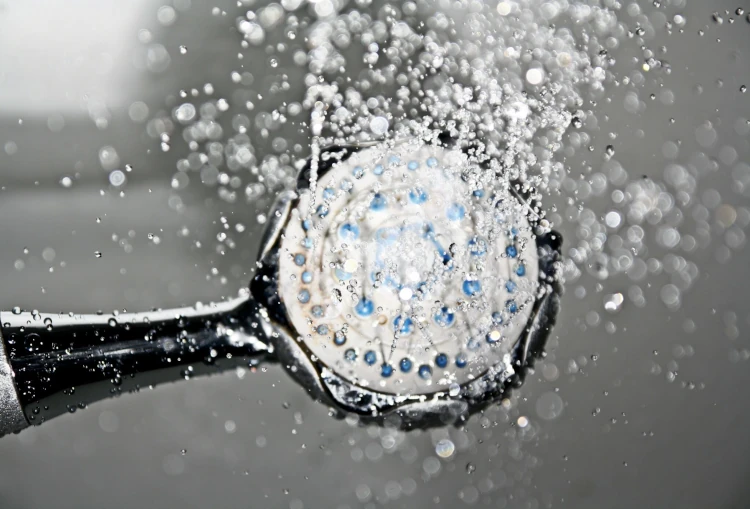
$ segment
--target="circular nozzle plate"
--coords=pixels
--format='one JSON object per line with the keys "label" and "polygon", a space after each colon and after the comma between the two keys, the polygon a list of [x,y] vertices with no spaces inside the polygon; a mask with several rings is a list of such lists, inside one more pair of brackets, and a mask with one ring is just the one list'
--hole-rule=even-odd
{"label": "circular nozzle plate", "polygon": [[487,167],[473,163],[465,151],[410,140],[388,146],[384,144],[356,151],[331,166],[307,189],[301,190],[281,235],[278,256],[278,292],[288,323],[314,359],[355,386],[390,395],[424,395],[441,392],[457,395],[461,387],[499,365],[513,372],[512,351],[526,331],[537,299],[544,293],[540,281],[538,253],[528,205],[512,188],[513,183],[495,178],[487,182]]}

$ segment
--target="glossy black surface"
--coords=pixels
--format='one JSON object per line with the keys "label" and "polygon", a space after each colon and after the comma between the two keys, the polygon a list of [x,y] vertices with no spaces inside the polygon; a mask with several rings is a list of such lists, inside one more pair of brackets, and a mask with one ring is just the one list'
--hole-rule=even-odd
{"label": "glossy black surface", "polygon": [[3,335],[20,399],[27,417],[32,424],[40,424],[51,417],[85,407],[93,401],[166,381],[170,381],[257,362],[267,350],[265,343],[257,339],[261,329],[249,317],[255,316],[253,301],[242,300],[198,310],[188,309],[117,315],[43,315],[36,312],[0,313]]}

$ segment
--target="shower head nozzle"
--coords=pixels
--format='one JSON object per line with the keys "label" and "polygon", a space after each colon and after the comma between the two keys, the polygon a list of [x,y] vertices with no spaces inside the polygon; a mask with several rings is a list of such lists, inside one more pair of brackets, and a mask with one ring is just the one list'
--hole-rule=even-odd
{"label": "shower head nozzle", "polygon": [[347,411],[380,418],[395,414],[413,426],[446,415],[459,415],[495,399],[520,380],[534,353],[539,352],[557,311],[559,234],[544,228],[543,213],[521,186],[455,143],[428,144],[416,139],[362,146],[326,149],[302,171],[297,191],[284,194],[278,199],[260,256],[261,268],[250,288],[263,309],[269,334],[277,338],[277,353],[303,385]]}

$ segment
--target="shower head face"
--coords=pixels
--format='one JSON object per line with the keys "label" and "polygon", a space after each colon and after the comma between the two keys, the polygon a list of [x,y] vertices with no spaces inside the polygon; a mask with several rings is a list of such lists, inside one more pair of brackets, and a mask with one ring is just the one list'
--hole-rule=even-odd
{"label": "shower head face", "polygon": [[278,327],[309,360],[317,377],[327,393],[343,406],[368,411],[424,402],[481,400],[486,393],[495,393],[519,368],[518,358],[541,297],[549,293],[541,270],[532,208],[501,179],[482,183],[487,174],[461,149],[408,140],[399,143],[381,144],[354,151],[330,152],[323,154],[334,159],[310,186],[303,181],[296,197],[283,202],[278,236],[272,236],[277,305]]}

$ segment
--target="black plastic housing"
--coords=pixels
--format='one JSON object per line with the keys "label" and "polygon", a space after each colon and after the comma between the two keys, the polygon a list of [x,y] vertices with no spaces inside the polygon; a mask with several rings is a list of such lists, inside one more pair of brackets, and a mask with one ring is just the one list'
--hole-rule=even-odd
{"label": "black plastic housing", "polygon": [[0,318],[7,355],[13,371],[18,395],[26,416],[31,424],[39,424],[52,417],[84,407],[97,400],[160,383],[194,376],[213,371],[231,368],[243,363],[258,361],[273,349],[262,340],[260,327],[250,319],[256,315],[254,303],[246,298],[198,309],[190,308],[142,313],[78,315],[2,312]]}

